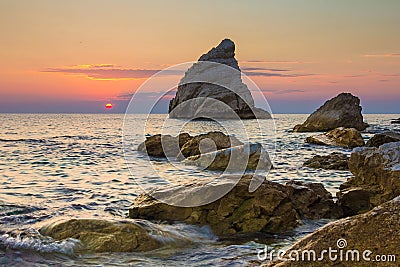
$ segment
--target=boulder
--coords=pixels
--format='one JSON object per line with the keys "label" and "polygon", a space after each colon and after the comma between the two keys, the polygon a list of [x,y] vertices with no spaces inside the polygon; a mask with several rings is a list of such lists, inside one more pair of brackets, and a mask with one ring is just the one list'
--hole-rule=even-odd
{"label": "boulder", "polygon": [[194,137],[190,139],[182,146],[181,150],[181,154],[178,158],[182,159],[188,157],[206,153],[212,152],[217,150],[224,149],[234,146],[242,145],[243,143],[239,141],[236,137],[227,135],[221,132],[214,131],[206,134],[201,134]]}
{"label": "boulder", "polygon": [[294,126],[294,132],[304,132],[327,131],[340,127],[354,128],[360,131],[364,130],[368,125],[363,122],[363,117],[361,113],[362,108],[360,105],[360,99],[357,97],[349,93],[342,93],[337,96],[325,102],[324,105],[319,108],[307,118],[307,120],[302,124]]}
{"label": "boulder", "polygon": [[348,163],[349,157],[342,153],[334,152],[330,154],[325,156],[317,155],[310,159],[305,162],[304,161],[303,167],[316,168],[316,169],[337,170],[341,170],[345,171],[349,170],[348,165]]}
{"label": "boulder", "polygon": [[179,83],[176,95],[170,102],[169,107],[169,118],[187,118],[192,119],[196,118],[227,119],[251,119],[255,118],[264,119],[268,119],[272,116],[267,112],[261,109],[254,107],[254,101],[250,92],[246,85],[242,82],[240,69],[237,61],[235,58],[235,45],[233,41],[229,39],[224,39],[217,47],[213,48],[207,53],[202,55],[197,62],[186,71],[185,75]]}
{"label": "boulder", "polygon": [[366,146],[369,147],[378,147],[386,143],[395,142],[399,142],[400,140],[400,133],[391,131],[387,131],[389,132],[386,132],[374,135],[372,138],[367,141]]}
{"label": "boulder", "polygon": [[188,133],[182,133],[177,136],[165,135],[159,134],[147,137],[145,141],[138,146],[137,150],[146,153],[150,156],[157,157],[175,157],[179,155],[180,149],[186,142],[192,138]]}
{"label": "boulder", "polygon": [[[330,218],[336,218],[342,215],[341,211],[333,201],[331,196],[321,184],[317,184],[294,182],[285,185],[265,180],[265,177],[248,175],[240,176],[231,175],[218,178],[218,183],[213,184],[214,188],[228,185],[233,187],[231,191],[222,197],[206,205],[191,207],[181,207],[160,202],[151,196],[155,192],[140,195],[133,203],[129,210],[129,217],[172,222],[179,221],[192,224],[209,225],[214,233],[221,238],[237,234],[262,232],[267,233],[281,233],[291,229],[299,224],[301,218],[311,219]],[[180,199],[193,197],[193,187],[202,188],[199,184],[185,185],[182,191],[173,191],[172,197]],[[250,183],[252,179],[258,179],[262,181],[261,185],[254,192],[249,192]],[[201,197],[206,198],[211,194],[206,189]],[[233,181],[236,184],[230,185]]]}
{"label": "boulder", "polygon": [[[398,235],[400,232],[400,196],[366,213],[351,217],[342,219],[328,224],[303,238],[286,250],[286,254],[281,257],[285,260],[280,260],[267,264],[267,266],[349,266],[398,266],[397,262],[400,256],[400,240]],[[332,257],[336,256],[336,260],[330,260],[328,251],[330,248],[332,252]],[[315,260],[313,254],[309,251],[314,251],[316,259],[320,258],[323,255],[321,260]],[[378,264],[374,259],[382,259],[381,264]],[[377,255],[384,255],[386,258],[375,258]],[[340,260],[341,255],[340,251],[342,251],[342,260]]]}
{"label": "boulder", "polygon": [[208,153],[189,157],[186,159],[185,163],[189,165],[194,165],[210,170],[228,171],[229,172],[251,170],[271,170],[272,164],[267,152],[258,142],[253,144],[248,144],[237,146]]}
{"label": "boulder", "polygon": [[[364,211],[364,208],[358,209],[359,204],[352,204],[344,198],[349,198],[348,192],[352,192],[352,194],[362,195],[363,202],[370,202],[366,204],[361,204],[367,208],[377,206],[399,195],[400,195],[400,142],[395,142],[382,145],[378,148],[370,147],[357,148],[353,150],[348,164],[350,170],[354,176],[340,186],[340,191],[337,195],[340,203],[345,203],[343,210],[350,210],[349,216],[356,212],[350,211]],[[350,191],[357,188],[356,192]]]}
{"label": "boulder", "polygon": [[91,252],[123,252],[146,251],[159,248],[163,245],[161,241],[151,236],[150,231],[144,228],[144,226],[133,221],[117,221],[97,219],[71,219],[58,221],[42,227],[39,231],[42,235],[51,237],[57,240],[63,240],[69,238],[79,239],[83,245],[83,250]]}
{"label": "boulder", "polygon": [[391,123],[394,124],[400,124],[400,118],[394,120],[392,120]]}
{"label": "boulder", "polygon": [[360,133],[356,129],[352,128],[346,128],[340,127],[326,133],[308,137],[307,137],[305,142],[319,145],[332,146],[337,146],[349,148],[359,147],[364,145],[364,141]]}

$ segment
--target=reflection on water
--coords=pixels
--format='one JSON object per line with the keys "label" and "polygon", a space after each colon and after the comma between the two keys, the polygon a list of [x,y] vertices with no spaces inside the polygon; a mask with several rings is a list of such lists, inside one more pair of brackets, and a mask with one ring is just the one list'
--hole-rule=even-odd
{"label": "reflection on water", "polygon": [[[123,266],[128,264],[151,265],[171,265],[244,264],[256,259],[256,251],[266,242],[279,247],[288,245],[301,235],[316,228],[315,222],[310,222],[290,236],[277,236],[262,240],[244,241],[240,244],[217,240],[211,235],[206,235],[203,228],[178,225],[161,225],[160,227],[181,232],[196,241],[184,248],[167,248],[145,253],[124,253],[81,255],[66,253],[75,245],[74,241],[57,242],[39,237],[34,238],[35,229],[49,219],[65,217],[126,217],[128,208],[131,202],[142,190],[136,183],[138,179],[149,186],[163,182],[152,170],[146,156],[134,151],[137,145],[143,141],[143,135],[160,133],[164,123],[165,115],[152,115],[144,133],[142,128],[133,126],[145,124],[146,115],[133,115],[129,144],[132,150],[129,159],[132,174],[128,170],[124,157],[122,146],[123,115],[58,115],[0,114],[0,236],[0,265],[9,264],[27,265],[34,262],[40,264],[62,263],[64,265],[93,265],[97,264]],[[291,128],[305,119],[307,115],[275,115],[275,125],[270,121],[261,121],[263,132],[259,132],[253,120],[244,121],[247,133],[234,130],[240,128],[237,121],[227,121],[222,125],[209,121],[196,121],[183,124],[183,131],[196,134],[217,130],[233,134],[243,141],[259,142],[268,148],[272,156],[274,168],[266,177],[270,180],[283,183],[293,179],[312,182],[322,182],[333,195],[338,189],[339,185],[350,176],[349,172],[341,171],[315,170],[301,167],[304,161],[315,154],[323,155],[336,151],[350,154],[350,150],[331,147],[321,147],[304,143],[304,139],[313,133],[290,133]],[[177,162],[170,164],[163,160],[152,162],[154,168],[171,182],[178,183],[208,179],[218,174],[205,171]],[[366,140],[377,132],[393,129],[399,130],[399,125],[390,124],[391,119],[398,118],[400,115],[365,115],[366,121],[372,125],[363,136]],[[182,127],[180,120],[168,120],[163,133],[177,133]],[[17,231],[34,235],[29,239],[9,235]]]}

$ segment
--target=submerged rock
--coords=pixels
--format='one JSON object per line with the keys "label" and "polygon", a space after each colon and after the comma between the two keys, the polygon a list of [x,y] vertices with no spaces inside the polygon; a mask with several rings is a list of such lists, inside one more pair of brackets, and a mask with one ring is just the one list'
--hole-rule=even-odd
{"label": "submerged rock", "polygon": [[311,114],[303,124],[297,125],[293,128],[295,132],[304,132],[327,131],[340,127],[354,128],[360,131],[364,130],[368,125],[363,122],[363,117],[361,113],[362,108],[360,105],[360,99],[357,97],[349,93],[342,93],[337,96],[325,102],[324,105],[319,108],[315,112]]}
{"label": "submerged rock", "polygon": [[[385,255],[385,262],[382,261],[382,266],[398,266],[396,262],[400,256],[400,240],[398,236],[400,232],[400,198],[398,197],[366,213],[332,222],[303,238],[288,249],[286,254],[282,257],[288,260],[280,262],[278,261],[266,266],[373,266],[379,266],[375,261],[375,255]],[[335,255],[337,260],[330,260],[327,251],[330,247],[332,250],[332,259]],[[314,260],[314,253],[308,254],[309,251],[315,251],[315,259],[319,259],[323,254],[323,260]],[[340,249],[343,253],[343,260],[340,262]],[[362,253],[367,250],[372,251],[369,253]],[[289,260],[291,258],[296,259],[300,259],[296,261]],[[302,255],[305,255],[302,261]]]}
{"label": "submerged rock", "polygon": [[389,132],[386,132],[374,135],[372,138],[367,141],[366,146],[369,147],[378,147],[386,143],[395,142],[399,142],[400,140],[400,133],[391,131],[387,131]]}
{"label": "submerged rock", "polygon": [[[337,218],[341,216],[341,211],[333,201],[331,196],[321,184],[294,182],[284,185],[264,180],[266,177],[246,175],[242,177],[237,184],[228,184],[237,181],[237,176],[231,175],[224,178],[218,178],[218,183],[214,184],[214,188],[226,185],[233,186],[232,190],[221,198],[209,204],[197,207],[179,207],[160,202],[147,194],[140,195],[134,202],[129,210],[129,217],[173,222],[178,221],[194,224],[209,225],[214,233],[219,236],[228,236],[233,234],[262,232],[267,233],[282,233],[298,225],[301,218],[311,219],[330,218]],[[173,197],[177,199],[190,198],[194,195],[190,193],[197,188],[201,188],[201,185],[188,185],[180,191],[173,191]],[[250,183],[252,179],[261,179],[262,183],[255,192],[249,192]],[[210,193],[205,189],[203,198],[208,197]]]}
{"label": "submerged rock", "polygon": [[180,149],[186,142],[192,138],[188,133],[182,133],[178,136],[164,135],[159,134],[147,137],[145,141],[138,146],[137,150],[146,153],[150,156],[157,157],[175,157],[179,155]]}
{"label": "submerged rock", "polygon": [[303,167],[315,168],[317,169],[338,170],[342,170],[344,171],[349,170],[348,166],[348,162],[349,158],[347,155],[341,153],[335,152],[325,156],[317,155],[310,159],[305,162],[304,161]]}
{"label": "submerged rock", "polygon": [[[345,202],[344,209],[350,211],[345,215],[350,215],[365,211],[364,206],[373,207],[377,206],[399,195],[400,195],[400,142],[395,142],[382,145],[378,148],[373,148],[366,147],[353,149],[348,165],[350,170],[354,176],[340,186],[341,191],[338,194],[339,203]],[[364,201],[368,200],[369,204],[363,204],[361,210],[355,205],[348,201],[343,200],[348,194],[347,192],[352,189],[357,189],[357,195],[362,194]]]}
{"label": "submerged rock", "polygon": [[334,146],[338,146],[342,147],[351,148],[362,146],[364,145],[364,141],[360,133],[356,129],[352,128],[346,128],[340,127],[323,134],[312,136],[306,138],[306,142],[319,145]]}
{"label": "submerged rock", "polygon": [[116,221],[96,219],[71,219],[54,222],[41,228],[39,231],[42,235],[49,236],[57,240],[63,240],[68,238],[72,238],[80,240],[84,247],[83,249],[92,252],[123,252],[146,251],[159,248],[163,245],[162,242],[151,236],[149,231],[139,224],[133,221]]}
{"label": "submerged rock", "polygon": [[204,168],[208,170],[216,170],[232,172],[234,171],[257,170],[271,170],[272,164],[267,152],[258,142],[254,144],[246,144],[241,146],[237,146],[229,148],[195,156],[188,157],[185,162],[185,164],[198,166]]}
{"label": "submerged rock", "polygon": [[394,120],[392,120],[391,123],[394,124],[400,124],[400,118]]}
{"label": "submerged rock", "polygon": [[240,68],[235,57],[235,45],[233,41],[229,39],[224,39],[217,47],[213,48],[207,53],[202,55],[196,63],[186,71],[185,75],[180,81],[176,95],[170,102],[169,107],[169,114],[170,118],[209,118],[216,119],[220,118],[227,119],[250,119],[257,118],[261,119],[272,118],[269,113],[261,109],[254,107],[254,101],[248,88],[242,81]]}

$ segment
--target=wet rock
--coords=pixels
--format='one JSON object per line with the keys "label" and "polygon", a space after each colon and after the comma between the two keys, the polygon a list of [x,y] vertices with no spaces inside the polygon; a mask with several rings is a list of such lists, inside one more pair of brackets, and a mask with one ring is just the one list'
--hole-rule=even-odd
{"label": "wet rock", "polygon": [[213,131],[215,132],[210,132],[206,134],[202,134],[194,137],[190,139],[182,146],[181,150],[181,154],[178,158],[182,159],[187,157],[194,156],[211,152],[222,149],[225,149],[234,146],[242,145],[243,143],[239,141],[236,137],[227,135],[221,132]]}
{"label": "wet rock", "polygon": [[363,117],[361,113],[360,99],[357,97],[349,93],[342,93],[337,96],[325,102],[318,110],[311,114],[303,124],[297,125],[293,128],[295,132],[304,132],[327,131],[340,127],[354,128],[360,131],[364,130],[368,125],[363,122]]}
{"label": "wet rock", "polygon": [[[303,238],[288,249],[284,259],[290,259],[291,258],[296,259],[298,254],[300,260],[296,261],[276,261],[266,266],[367,266],[379,266],[374,261],[376,255],[394,255],[395,259],[389,260],[382,262],[382,266],[398,266],[396,261],[400,256],[399,246],[400,242],[398,235],[400,231],[400,198],[398,197],[366,213],[332,222],[324,226],[313,233]],[[301,260],[303,251],[315,251],[316,258],[319,259],[323,250],[325,250],[323,260],[313,260],[313,254],[308,259],[308,254],[305,254],[305,260]],[[329,254],[325,252],[330,248],[337,251],[331,255],[337,256],[337,260],[329,260]],[[363,253],[366,249],[372,252],[364,255],[371,260],[370,261],[363,259]],[[339,250],[343,250],[343,259],[341,262]],[[356,252],[349,254],[348,251],[353,251],[357,249],[358,255]],[[346,253],[349,260],[346,261]]]}
{"label": "wet rock", "polygon": [[303,167],[315,168],[317,169],[338,170],[342,170],[344,171],[349,170],[348,166],[348,162],[349,158],[347,155],[341,153],[335,152],[325,156],[317,155],[310,159],[305,162],[304,161]]}
{"label": "wet rock", "polygon": [[[295,182],[284,185],[264,180],[266,177],[245,175],[237,182],[237,176],[231,175],[218,178],[218,183],[212,186],[219,187],[226,185],[234,187],[227,194],[209,204],[196,207],[181,207],[169,205],[163,202],[159,202],[148,194],[143,194],[136,199],[130,208],[129,213],[130,218],[139,218],[151,220],[159,220],[172,222],[179,221],[194,224],[209,225],[214,233],[221,237],[237,234],[261,232],[268,233],[282,233],[298,225],[301,218],[313,219],[326,218],[337,218],[341,216],[341,211],[333,201],[330,193],[325,190],[321,184],[315,184]],[[173,192],[172,197],[178,199],[193,197],[193,187],[200,188],[202,185],[187,185],[182,192]],[[261,179],[262,183],[254,192],[249,192],[250,183],[252,179]],[[205,190],[203,195],[205,199],[210,193]],[[238,184],[229,184],[233,181]]]}
{"label": "wet rock", "polygon": [[180,149],[186,142],[192,138],[188,133],[182,133],[178,136],[164,135],[159,134],[151,136],[146,138],[145,142],[141,143],[136,150],[146,153],[150,156],[157,157],[175,157],[179,155]]}
{"label": "wet rock", "polygon": [[80,240],[85,248],[82,249],[92,252],[123,252],[146,251],[159,248],[163,245],[161,242],[150,235],[149,231],[139,224],[133,221],[116,221],[96,219],[71,219],[54,222],[41,228],[39,231],[42,235],[49,236],[57,240],[63,240],[68,238],[72,238]]}
{"label": "wet rock", "polygon": [[213,48],[207,53],[202,55],[196,63],[186,71],[185,75],[179,83],[176,95],[170,102],[169,107],[169,116],[172,118],[208,118],[216,119],[220,118],[229,119],[251,119],[255,118],[264,119],[268,119],[272,116],[267,112],[258,108],[254,109],[254,101],[248,88],[242,81],[241,76],[241,71],[235,56],[235,45],[233,41],[229,39],[224,39],[217,47]]}
{"label": "wet rock", "polygon": [[400,124],[400,118],[394,120],[392,120],[391,123],[394,124]]}
{"label": "wet rock", "polygon": [[228,171],[229,172],[251,170],[271,170],[272,164],[267,152],[258,142],[253,144],[246,144],[241,146],[237,146],[209,153],[188,157],[185,162],[185,164],[198,166],[210,170]]}
{"label": "wet rock", "polygon": [[323,134],[312,136],[306,138],[306,142],[319,145],[334,146],[338,146],[342,147],[351,148],[362,146],[364,145],[364,141],[360,133],[356,129],[352,128],[346,128],[340,127]]}
{"label": "wet rock", "polygon": [[400,133],[391,131],[387,131],[389,132],[386,132],[374,135],[372,138],[367,141],[366,146],[369,147],[378,147],[386,143],[395,142],[399,142],[400,140]]}
{"label": "wet rock", "polygon": [[[378,148],[369,147],[357,148],[353,150],[348,164],[350,170],[354,176],[339,187],[341,191],[338,194],[339,203],[347,203],[344,208],[345,210],[349,208],[356,211],[358,210],[358,204],[355,204],[352,208],[351,202],[341,199],[348,196],[347,192],[352,189],[357,189],[357,194],[369,195],[369,205],[364,206],[374,207],[379,205],[399,195],[400,195],[400,142],[395,142],[382,145]],[[367,199],[366,195],[363,199]]]}

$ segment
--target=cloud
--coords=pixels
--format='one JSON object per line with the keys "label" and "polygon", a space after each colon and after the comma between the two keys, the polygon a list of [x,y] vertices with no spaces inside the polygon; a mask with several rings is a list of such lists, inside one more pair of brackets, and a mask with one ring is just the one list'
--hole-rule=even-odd
{"label": "cloud", "polygon": [[400,53],[388,53],[384,54],[368,54],[362,56],[366,57],[400,57]]}
{"label": "cloud", "polygon": [[244,71],[243,73],[248,76],[256,76],[273,77],[284,77],[288,78],[299,77],[312,76],[316,74],[284,74],[278,73],[264,72],[260,72]]}
{"label": "cloud", "polygon": [[286,89],[282,90],[272,89],[262,89],[260,90],[264,93],[271,93],[279,95],[284,94],[297,93],[301,93],[305,92],[305,90],[295,89]]}
{"label": "cloud", "polygon": [[175,96],[176,92],[176,90],[170,90],[172,91],[162,92],[163,93],[157,92],[148,92],[130,93],[123,93],[116,96],[116,99],[119,100],[129,100],[134,96],[149,99],[153,99],[159,97],[161,96],[159,95],[163,95],[162,99],[163,98],[171,98]]}
{"label": "cloud", "polygon": [[265,71],[278,72],[282,72],[291,71],[288,69],[278,69],[270,68],[254,67],[245,67],[240,69],[242,69],[242,71]]}
{"label": "cloud", "polygon": [[59,73],[76,75],[81,76],[86,76],[91,79],[100,80],[107,80],[130,79],[137,79],[148,78],[157,73],[163,70],[162,75],[182,75],[184,72],[180,70],[172,70],[150,69],[133,69],[119,68],[112,64],[99,64],[97,65],[77,65],[68,67],[56,68],[49,68],[41,71],[41,72],[54,73]]}
{"label": "cloud", "polygon": [[309,62],[293,60],[294,61],[278,60],[239,60],[239,63],[245,63],[262,64],[304,64],[317,63],[315,62]]}

